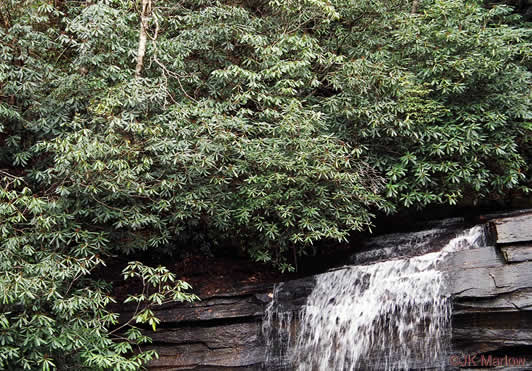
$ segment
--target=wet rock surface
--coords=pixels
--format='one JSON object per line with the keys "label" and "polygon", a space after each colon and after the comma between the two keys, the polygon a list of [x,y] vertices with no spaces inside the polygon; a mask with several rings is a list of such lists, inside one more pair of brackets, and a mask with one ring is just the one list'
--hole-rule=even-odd
{"label": "wet rock surface", "polygon": [[[496,357],[521,357],[527,359],[527,364],[514,367],[507,365],[500,369],[532,370],[532,263],[531,250],[532,212],[519,215],[495,218],[489,222],[492,237],[491,246],[452,253],[443,269],[449,274],[453,299],[452,334],[452,350],[448,357],[455,355],[464,356],[474,354]],[[245,286],[231,292],[204,297],[197,303],[162,307],[156,312],[162,322],[157,332],[149,335],[153,338],[152,347],[159,351],[160,358],[152,362],[149,368],[155,370],[261,370],[267,353],[265,340],[261,332],[261,324],[264,313],[273,295],[273,284]],[[353,256],[353,261],[366,264],[374,259],[379,260],[426,252],[414,251],[420,244],[427,245],[423,240],[436,236],[437,245],[456,235],[460,223],[455,221],[447,225],[416,233],[414,243],[405,236],[397,234],[377,238],[369,243],[374,255],[365,250],[358,258]],[[284,282],[276,298],[285,311],[296,311],[305,303],[315,284],[315,278],[310,277]],[[464,365],[463,369],[483,369],[485,365]],[[449,362],[449,369],[457,368]],[[379,249],[379,239],[381,252],[374,253]],[[398,243],[394,247],[394,238]],[[410,243],[410,250],[405,246]]]}

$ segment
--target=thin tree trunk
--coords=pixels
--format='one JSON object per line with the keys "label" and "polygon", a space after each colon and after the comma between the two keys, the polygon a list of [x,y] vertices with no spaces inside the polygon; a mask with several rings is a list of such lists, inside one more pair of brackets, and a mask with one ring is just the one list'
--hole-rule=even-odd
{"label": "thin tree trunk", "polygon": [[144,58],[146,50],[148,21],[151,13],[151,0],[142,0],[141,12],[141,16],[140,31],[138,48],[137,57],[137,62],[135,72],[135,77],[139,78],[141,75],[144,63]]}
{"label": "thin tree trunk", "polygon": [[9,18],[8,16],[9,12],[6,8],[5,14],[4,11],[4,6],[0,5],[0,17],[2,21],[2,24],[7,31],[10,27],[10,23]]}
{"label": "thin tree trunk", "polygon": [[418,0],[413,0],[411,11],[411,14],[415,14],[417,11],[417,9],[419,2]]}

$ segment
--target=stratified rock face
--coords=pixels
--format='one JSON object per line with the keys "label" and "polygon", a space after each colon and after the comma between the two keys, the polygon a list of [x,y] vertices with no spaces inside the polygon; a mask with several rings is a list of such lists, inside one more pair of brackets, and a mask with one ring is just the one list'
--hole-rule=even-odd
{"label": "stratified rock face", "polygon": [[160,357],[150,363],[149,369],[156,370],[258,370],[263,362],[266,351],[261,332],[261,321],[265,306],[272,299],[267,295],[274,289],[270,284],[253,286],[241,287],[238,291],[205,298],[198,302],[187,304],[167,305],[158,309],[155,314],[162,320],[156,333],[149,332],[149,336],[153,339],[152,349],[156,349]]}
{"label": "stratified rock face", "polygon": [[497,242],[498,244],[519,243],[530,241],[532,241],[532,220],[529,214],[519,216],[499,219],[497,219],[491,222],[495,230]]}
{"label": "stratified rock face", "polygon": [[[532,213],[492,220],[490,224],[493,236],[490,246],[450,253],[441,267],[448,276],[452,300],[452,347],[449,351],[449,362],[445,369],[454,369],[458,360],[463,364],[465,369],[476,366],[488,366],[487,360],[503,362],[506,356],[507,363],[498,363],[505,370],[532,370],[532,236]],[[276,304],[280,313],[291,313],[290,318],[279,318],[278,328],[269,329],[265,340],[262,324],[264,316],[272,315],[271,301],[274,293],[272,285],[242,287],[234,292],[206,298],[197,303],[162,307],[156,312],[163,322],[155,334],[150,333],[160,357],[149,365],[152,370],[291,370],[286,365],[286,359],[291,357],[281,343],[292,341],[297,330],[298,314],[316,285],[316,276],[282,283],[276,290]],[[429,245],[417,238],[413,244],[405,235],[395,234],[377,238],[386,242],[381,245],[381,251],[363,252],[361,257],[352,260],[361,263],[402,255],[415,255],[415,251],[404,246],[409,243],[413,247],[428,246],[428,250],[417,251],[418,254],[432,251]],[[430,231],[418,232],[414,236],[435,237],[440,245],[452,238],[456,225],[435,227]],[[526,365],[512,365],[508,359],[526,358]],[[396,238],[401,247],[393,246],[391,238]],[[374,241],[369,241],[375,251],[379,245]]]}
{"label": "stratified rock face", "polygon": [[369,239],[365,244],[364,250],[353,255],[350,259],[349,263],[353,265],[366,264],[387,260],[399,257],[404,257],[422,255],[427,253],[441,250],[452,239],[464,229],[464,220],[461,218],[453,218],[435,222],[427,223],[427,229],[415,232],[387,234]]}
{"label": "stratified rock face", "polygon": [[506,357],[523,358],[527,360],[527,366],[513,366],[509,363],[503,365],[505,369],[523,370],[532,368],[532,255],[531,251],[532,229],[532,213],[519,216],[503,218],[491,221],[496,246],[487,248],[461,252],[454,255],[448,271],[453,277],[454,308],[453,313],[453,339],[455,351],[467,354],[485,353],[485,360],[489,355]]}
{"label": "stratified rock face", "polygon": [[[206,298],[199,302],[187,304],[169,305],[160,308],[155,314],[162,320],[156,333],[149,332],[154,344],[149,348],[158,350],[159,358],[149,364],[149,370],[262,370],[270,343],[263,337],[262,321],[265,311],[273,296],[274,287],[270,285],[244,286],[237,291]],[[295,280],[284,283],[286,290],[279,296],[279,302],[287,312],[295,311],[304,304],[314,285],[314,277],[300,280]]]}

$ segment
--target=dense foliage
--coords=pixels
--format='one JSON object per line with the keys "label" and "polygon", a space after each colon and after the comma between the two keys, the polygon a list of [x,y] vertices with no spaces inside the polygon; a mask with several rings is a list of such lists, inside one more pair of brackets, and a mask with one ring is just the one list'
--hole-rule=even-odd
{"label": "dense foliage", "polygon": [[[0,287],[3,313],[0,317],[0,366],[6,368],[137,368],[154,353],[133,353],[132,344],[147,341],[131,323],[127,338],[117,339],[117,315],[108,311],[109,286],[90,279],[91,272],[113,254],[175,254],[183,249],[233,245],[258,261],[272,262],[283,270],[292,268],[288,261],[321,240],[346,240],[350,232],[370,227],[375,212],[491,197],[513,190],[528,191],[531,129],[531,31],[507,5],[484,7],[480,1],[444,0],[282,0],[259,1],[167,0],[100,0],[86,1],[2,0],[0,7],[0,255]],[[128,299],[144,303],[134,320],[156,326],[151,306],[166,300],[194,300],[194,296],[184,293],[188,286],[166,270],[133,263],[124,272],[159,290]]]}

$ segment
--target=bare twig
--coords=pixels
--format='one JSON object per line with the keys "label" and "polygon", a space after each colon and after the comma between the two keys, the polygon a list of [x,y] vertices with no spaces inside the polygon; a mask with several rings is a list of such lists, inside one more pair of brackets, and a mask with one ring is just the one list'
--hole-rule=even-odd
{"label": "bare twig", "polygon": [[[133,321],[135,320],[140,311],[141,313],[140,309],[141,301],[137,301],[137,304],[134,312],[130,319],[126,322],[124,323],[120,326],[110,331],[109,334],[112,335],[116,333],[127,326],[130,326]],[[144,296],[146,293],[146,285],[143,278],[143,287],[142,291],[141,296]],[[143,311],[144,310],[150,307],[150,304],[148,304],[144,307]]]}
{"label": "bare twig", "polygon": [[[163,76],[167,85],[168,76],[175,78],[183,94],[192,101],[196,102],[196,100],[186,92],[180,80],[181,76],[169,70],[158,58],[158,51],[157,42],[158,34],[160,29],[158,20],[156,15],[155,17],[154,15],[155,31],[153,37],[148,35],[152,41],[153,46],[154,50],[154,54],[153,59],[157,65],[161,68],[163,72]],[[175,104],[176,102],[172,95],[167,91],[170,98]]]}

